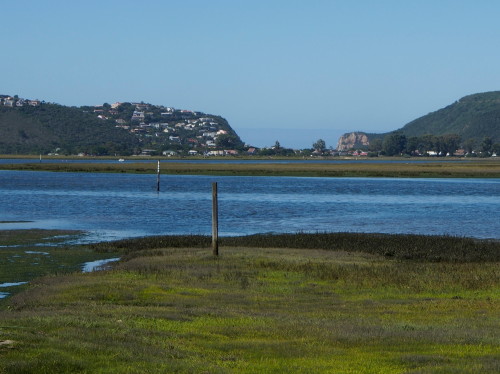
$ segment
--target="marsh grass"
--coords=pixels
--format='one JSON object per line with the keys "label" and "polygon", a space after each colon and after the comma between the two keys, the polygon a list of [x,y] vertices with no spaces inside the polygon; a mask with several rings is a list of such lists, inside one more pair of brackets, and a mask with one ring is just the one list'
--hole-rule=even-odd
{"label": "marsh grass", "polygon": [[[500,242],[496,240],[482,240],[462,237],[397,234],[342,233],[297,233],[293,234],[261,234],[233,237],[220,237],[220,244],[226,246],[255,247],[266,248],[270,247],[281,248],[301,248],[333,250],[338,251],[370,253],[403,260],[417,260],[435,262],[469,262],[500,261]],[[152,249],[166,247],[210,247],[211,237],[199,235],[173,235],[171,236],[154,236],[99,243],[92,245],[91,248],[99,252],[113,251],[119,251],[129,256],[134,256],[134,252],[138,250]]]}
{"label": "marsh grass", "polygon": [[[429,261],[422,257],[409,260],[395,254],[388,257],[380,251],[347,250],[324,244],[319,248],[281,248],[270,245],[286,239],[271,238],[268,247],[223,244],[218,258],[213,257],[204,237],[158,237],[137,239],[93,246],[101,250],[119,250],[126,255],[110,271],[39,278],[29,289],[11,298],[6,309],[0,312],[0,340],[14,340],[12,348],[0,348],[0,373],[50,373],[54,372],[107,373],[465,373],[497,373],[499,368],[500,305],[499,262],[490,256],[488,261],[471,260]],[[260,236],[248,239],[261,243],[264,237]],[[194,246],[181,246],[193,240]]]}
{"label": "marsh grass", "polygon": [[[166,174],[193,175],[222,175],[231,176],[235,175],[256,176],[296,176],[319,177],[404,177],[445,178],[449,177],[462,178],[500,178],[500,160],[492,159],[485,160],[444,162],[439,161],[412,163],[373,163],[365,162],[353,163],[349,162],[343,163],[289,163],[277,164],[255,163],[191,163],[163,162],[162,173]],[[153,159],[151,163],[137,163],[129,162],[120,164],[92,163],[42,163],[14,164],[0,164],[0,169],[11,170],[40,170],[62,172],[99,172],[122,173],[156,173],[156,164]]]}

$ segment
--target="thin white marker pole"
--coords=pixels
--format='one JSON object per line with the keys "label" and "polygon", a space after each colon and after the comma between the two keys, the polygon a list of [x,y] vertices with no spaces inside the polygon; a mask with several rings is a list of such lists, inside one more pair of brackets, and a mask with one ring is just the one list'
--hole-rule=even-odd
{"label": "thin white marker pole", "polygon": [[160,160],[158,160],[157,167],[157,192],[160,192]]}

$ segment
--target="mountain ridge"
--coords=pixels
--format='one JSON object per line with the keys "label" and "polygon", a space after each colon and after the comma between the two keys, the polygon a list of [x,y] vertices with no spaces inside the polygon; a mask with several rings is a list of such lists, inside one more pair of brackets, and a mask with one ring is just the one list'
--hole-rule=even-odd
{"label": "mountain ridge", "polygon": [[357,138],[361,134],[367,137],[370,144],[379,139],[383,139],[388,135],[395,132],[401,133],[407,137],[421,137],[427,135],[441,136],[454,134],[460,136],[462,143],[469,141],[473,141],[477,144],[485,137],[491,138],[493,142],[500,142],[500,91],[488,91],[490,92],[478,93],[465,96],[445,107],[429,113],[409,122],[399,129],[385,133],[370,133],[361,131],[346,133],[339,138],[337,148],[341,150],[353,148],[360,144],[349,141],[353,138],[352,134],[357,134]]}

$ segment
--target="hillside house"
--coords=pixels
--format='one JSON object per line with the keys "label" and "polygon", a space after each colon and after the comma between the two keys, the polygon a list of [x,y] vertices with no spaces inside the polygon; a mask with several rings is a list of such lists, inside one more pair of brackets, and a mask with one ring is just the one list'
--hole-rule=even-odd
{"label": "hillside house", "polygon": [[143,121],[145,117],[144,112],[136,111],[134,111],[132,117],[131,116],[131,121],[136,121],[141,122]]}
{"label": "hillside house", "polygon": [[177,155],[177,152],[172,150],[166,150],[168,151],[164,151],[161,153],[165,156],[170,157]]}
{"label": "hillside house", "polygon": [[214,151],[209,151],[205,154],[208,156],[224,156],[224,151],[220,150],[212,150]]}
{"label": "hillside house", "polygon": [[150,156],[157,151],[153,149],[144,149],[142,150],[140,155],[143,156]]}

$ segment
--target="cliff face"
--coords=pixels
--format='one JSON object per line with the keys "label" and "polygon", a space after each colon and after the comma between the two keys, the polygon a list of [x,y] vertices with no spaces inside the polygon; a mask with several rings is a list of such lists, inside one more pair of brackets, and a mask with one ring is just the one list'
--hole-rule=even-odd
{"label": "cliff face", "polygon": [[368,137],[365,133],[359,132],[353,132],[351,133],[347,133],[340,137],[337,146],[337,150],[343,151],[363,146],[369,146],[369,141]]}

